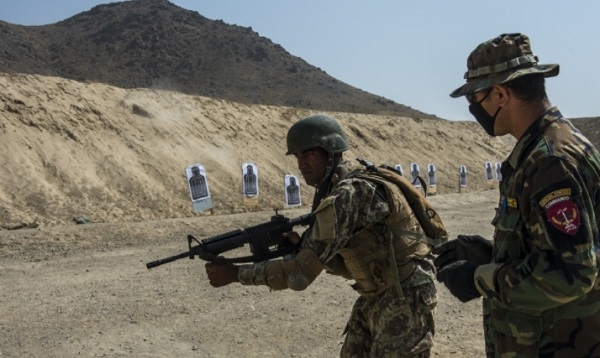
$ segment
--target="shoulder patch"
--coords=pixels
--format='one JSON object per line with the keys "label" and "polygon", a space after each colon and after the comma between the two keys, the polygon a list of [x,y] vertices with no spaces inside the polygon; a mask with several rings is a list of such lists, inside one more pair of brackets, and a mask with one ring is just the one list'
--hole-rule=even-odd
{"label": "shoulder patch", "polygon": [[564,188],[552,192],[543,197],[539,203],[542,208],[545,209],[548,221],[557,229],[562,232],[569,235],[575,235],[579,229],[580,223],[580,214],[578,206],[571,199],[571,188]]}
{"label": "shoulder patch", "polygon": [[548,209],[548,207],[552,205],[556,202],[563,200],[566,198],[567,200],[571,195],[571,189],[569,188],[565,188],[557,190],[556,190],[544,196],[539,202],[540,206],[543,208]]}
{"label": "shoulder patch", "polygon": [[519,205],[518,204],[518,199],[509,197],[503,196],[500,197],[499,206],[503,209],[518,209]]}

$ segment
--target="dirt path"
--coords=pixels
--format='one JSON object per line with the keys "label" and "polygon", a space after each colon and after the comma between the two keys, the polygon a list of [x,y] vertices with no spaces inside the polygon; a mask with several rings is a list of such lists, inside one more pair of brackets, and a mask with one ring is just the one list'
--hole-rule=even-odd
{"label": "dirt path", "polygon": [[[202,237],[268,220],[272,213],[265,212],[115,225],[95,224],[0,232],[0,357],[278,357],[337,357],[342,339],[341,334],[356,294],[343,279],[323,274],[304,292],[270,292],[264,287],[243,287],[236,284],[216,290],[209,286],[204,274],[202,261],[190,262],[186,259],[149,270],[145,266],[146,262],[186,251],[185,235],[189,233]],[[464,304],[450,296],[444,287],[440,287],[434,357],[483,357],[480,300]],[[477,233],[491,237],[491,220],[496,199],[493,190],[479,193],[454,194],[432,197],[452,235],[460,233]],[[286,216],[299,216],[304,211],[287,211]]]}

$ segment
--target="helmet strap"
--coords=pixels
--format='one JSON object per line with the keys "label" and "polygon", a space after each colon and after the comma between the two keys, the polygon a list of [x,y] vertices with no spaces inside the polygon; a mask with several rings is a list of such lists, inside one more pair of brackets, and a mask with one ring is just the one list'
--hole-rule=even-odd
{"label": "helmet strap", "polygon": [[334,153],[328,152],[328,162],[326,170],[322,180],[315,186],[316,190],[313,201],[312,211],[316,210],[322,199],[326,196],[330,189],[331,177],[335,169],[342,160],[342,153]]}

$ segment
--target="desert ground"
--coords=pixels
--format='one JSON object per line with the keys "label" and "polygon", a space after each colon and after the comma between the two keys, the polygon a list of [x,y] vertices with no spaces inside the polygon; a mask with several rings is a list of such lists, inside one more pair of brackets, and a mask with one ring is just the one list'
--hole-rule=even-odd
{"label": "desert ground", "polygon": [[[285,135],[291,123],[314,112],[292,108],[249,105],[155,89],[128,90],[97,83],[78,82],[55,77],[0,73],[0,290],[0,357],[336,357],[343,339],[342,332],[357,295],[343,279],[322,274],[305,292],[269,292],[268,288],[233,285],[218,289],[208,286],[202,261],[185,259],[148,270],[145,263],[187,250],[186,234],[202,238],[269,220],[275,209],[291,218],[308,212],[313,189],[302,186],[302,206],[292,210],[283,206],[283,175],[298,174],[294,159],[285,156]],[[338,119],[346,131],[352,148],[346,155],[349,160],[359,157],[380,163],[408,165],[414,161],[424,168],[431,162],[438,168],[437,194],[429,198],[439,210],[451,234],[477,233],[491,238],[496,189],[487,189],[483,163],[502,161],[514,142],[507,138],[489,138],[476,123],[349,113],[329,113]],[[480,302],[461,303],[440,286],[434,354],[438,357],[481,357],[483,353]],[[214,205],[211,211],[193,213],[184,169],[195,162],[204,164]],[[256,162],[259,169],[259,205],[247,207],[241,199],[241,163]],[[457,185],[459,164],[469,167],[468,186],[459,194]]]}
{"label": "desert ground", "polygon": [[[186,251],[186,234],[204,237],[269,220],[270,212],[260,212],[116,224],[58,225],[53,227],[0,231],[0,357],[320,357],[337,357],[341,345],[343,330],[356,294],[344,279],[323,273],[305,292],[270,291],[264,286],[244,286],[234,284],[218,289],[210,286],[204,273],[203,261],[183,259],[148,270],[144,263]],[[449,294],[443,284],[439,289],[434,357],[482,357],[484,353],[481,325],[480,299],[463,304]],[[490,224],[496,200],[494,190],[432,196],[431,201],[439,210],[451,234],[477,233],[491,238],[492,228]],[[281,212],[293,218],[306,212],[300,209]]]}

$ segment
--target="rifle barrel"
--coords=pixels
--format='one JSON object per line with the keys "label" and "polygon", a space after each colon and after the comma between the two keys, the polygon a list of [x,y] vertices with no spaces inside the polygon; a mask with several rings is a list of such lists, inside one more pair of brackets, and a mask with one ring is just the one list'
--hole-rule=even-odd
{"label": "rifle barrel", "polygon": [[150,262],[146,264],[147,269],[150,269],[164,264],[169,263],[182,258],[186,257],[190,257],[190,253],[191,252],[187,251],[176,255],[157,260]]}

